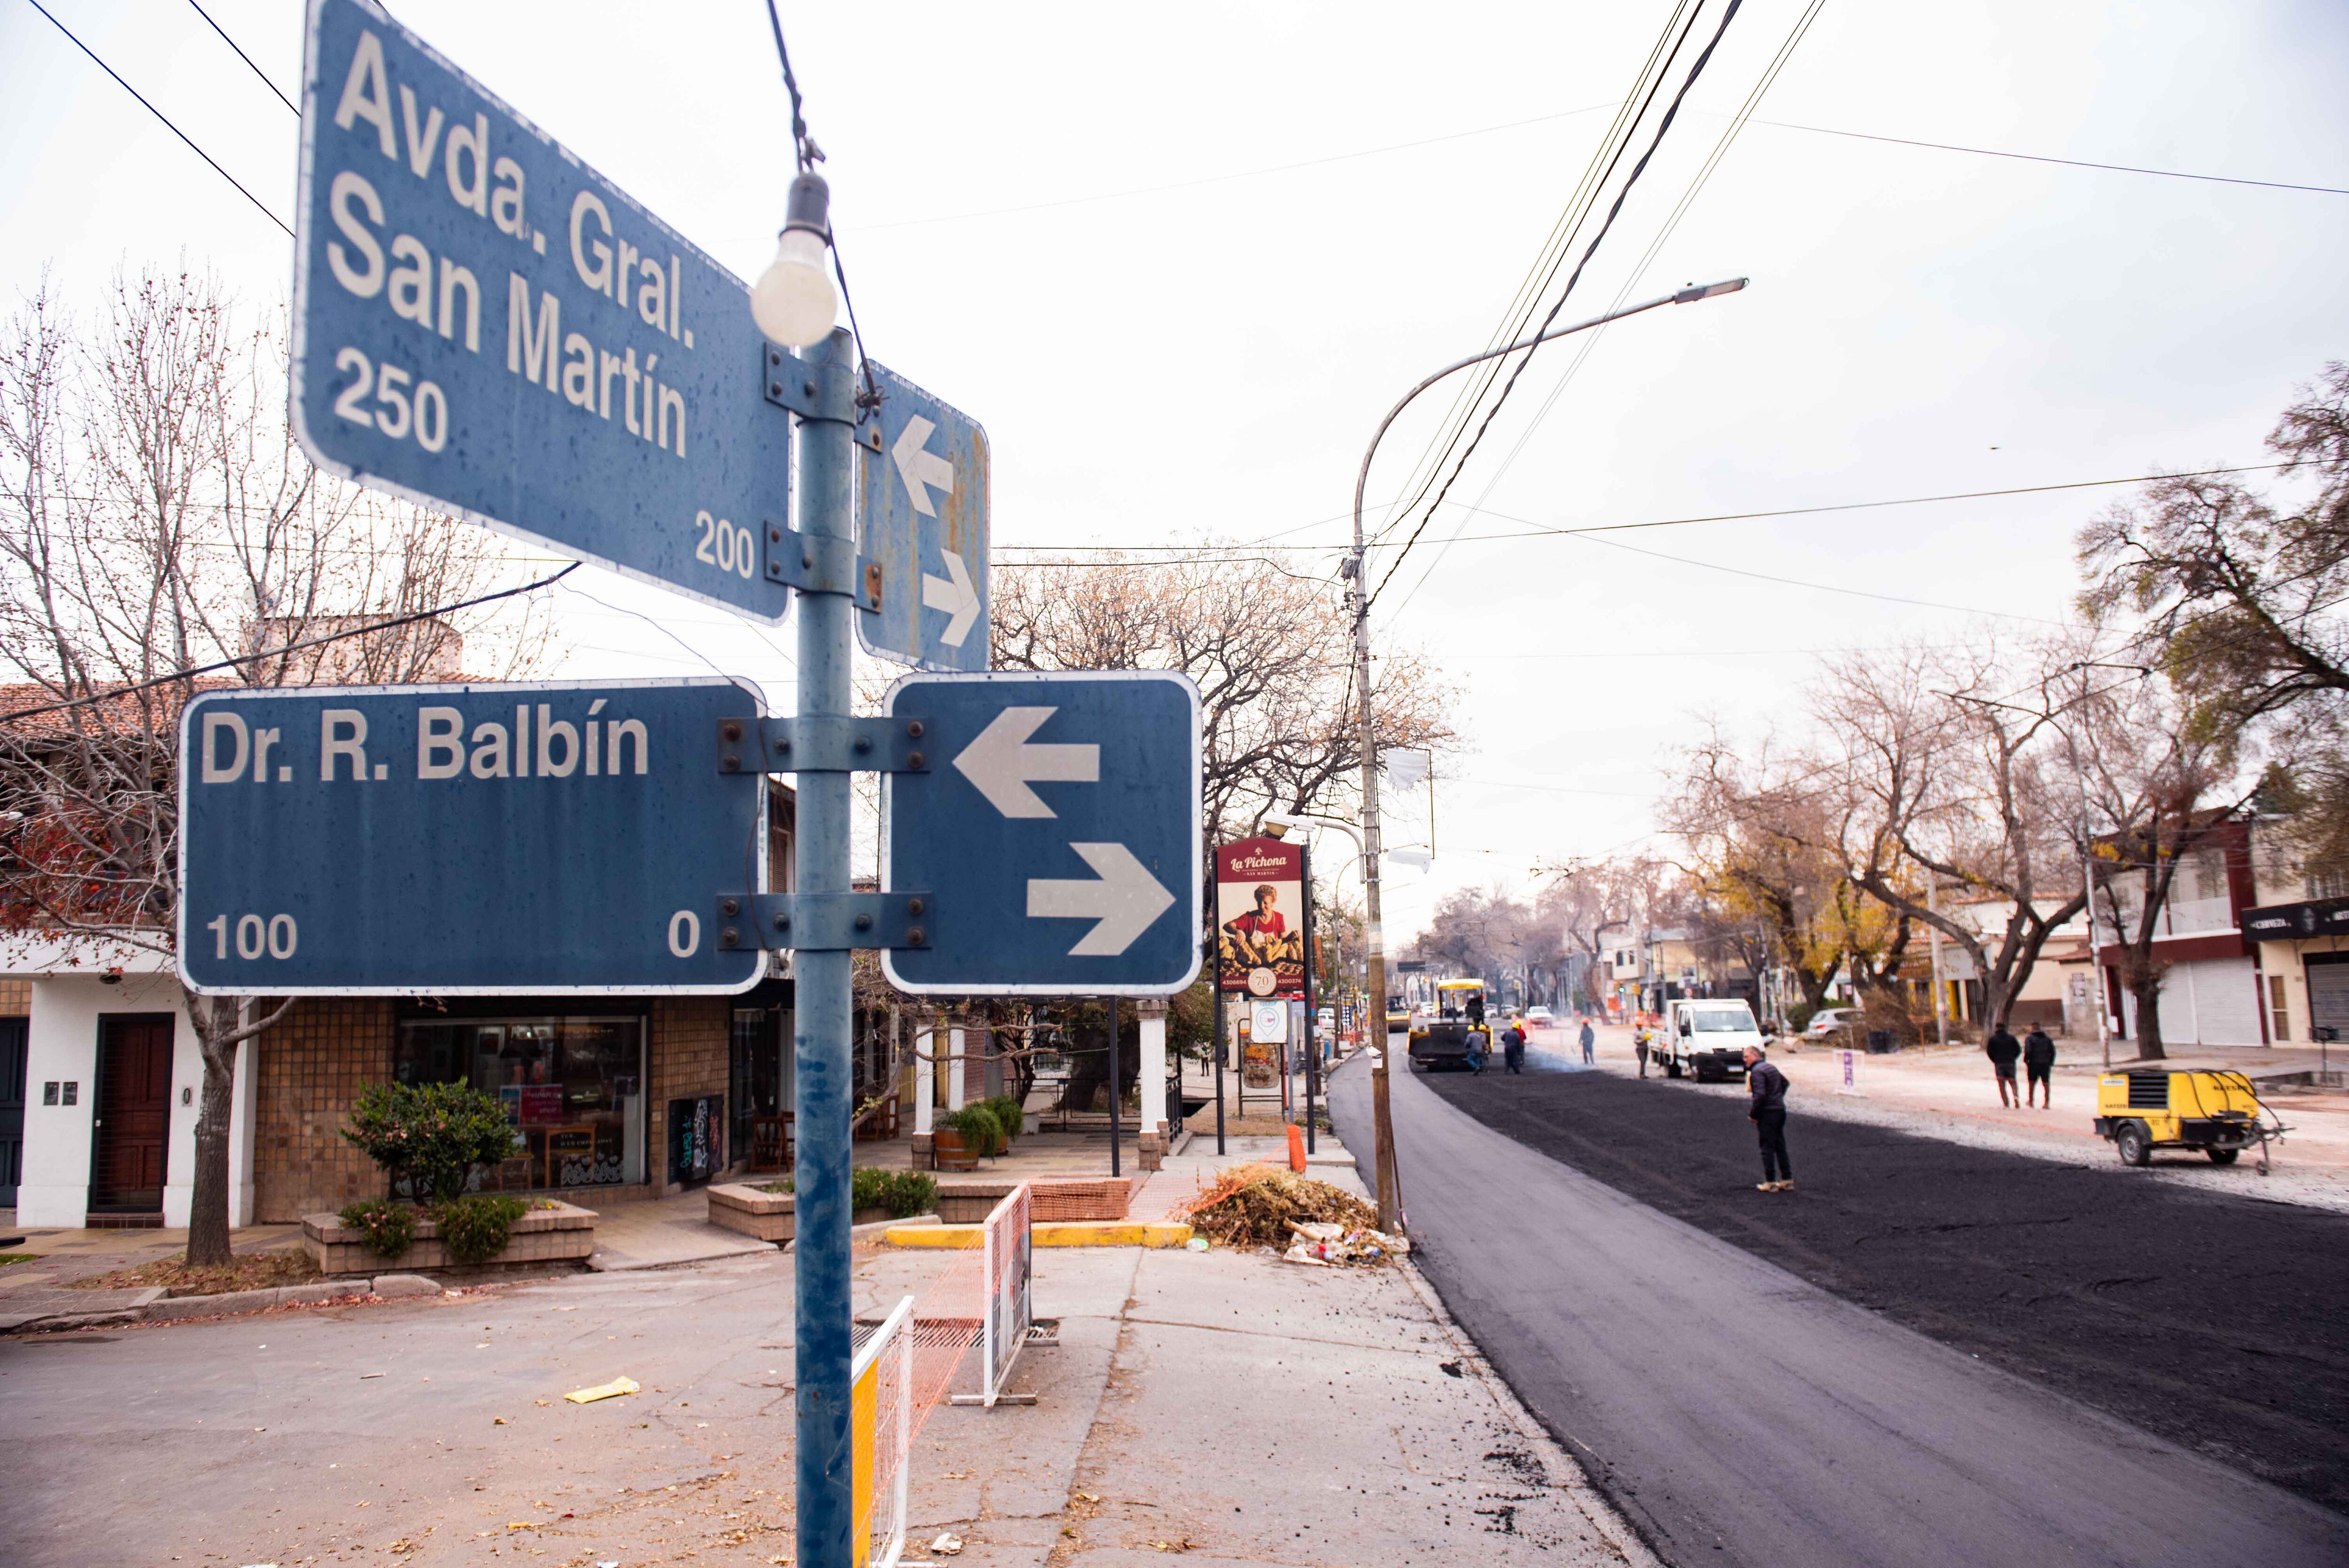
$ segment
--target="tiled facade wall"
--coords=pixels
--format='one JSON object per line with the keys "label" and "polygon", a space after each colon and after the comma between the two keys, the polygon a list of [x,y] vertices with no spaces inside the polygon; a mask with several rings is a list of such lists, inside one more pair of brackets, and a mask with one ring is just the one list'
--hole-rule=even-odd
{"label": "tiled facade wall", "polygon": [[29,1016],[31,984],[28,980],[0,981],[0,1016]]}
{"label": "tiled facade wall", "polygon": [[[256,1219],[263,1222],[289,1222],[382,1192],[382,1177],[371,1161],[338,1135],[343,1119],[364,1086],[390,1078],[398,1004],[384,998],[306,998],[259,1040],[254,1170]],[[677,1098],[725,1094],[729,1090],[730,998],[658,999],[651,1006],[647,1028],[647,1073],[652,1091],[647,1160],[653,1196],[678,1190],[667,1182],[667,1100]],[[582,1203],[647,1195],[647,1188],[582,1189],[567,1195]]]}
{"label": "tiled facade wall", "polygon": [[262,1222],[294,1222],[306,1212],[336,1210],[352,1201],[382,1193],[382,1177],[370,1160],[338,1134],[345,1115],[364,1085],[388,1080],[392,1071],[394,1002],[384,998],[304,998],[283,1020],[258,1037],[254,1165],[255,1218]]}
{"label": "tiled facade wall", "polygon": [[[667,997],[653,1002],[648,1025],[648,1075],[653,1088],[648,1157],[654,1196],[667,1195],[682,1189],[668,1180],[668,1103],[672,1099],[729,1094],[731,997]],[[729,1147],[724,1151],[730,1161],[738,1161],[744,1153]],[[732,1109],[730,1104],[726,1121],[730,1124]]]}

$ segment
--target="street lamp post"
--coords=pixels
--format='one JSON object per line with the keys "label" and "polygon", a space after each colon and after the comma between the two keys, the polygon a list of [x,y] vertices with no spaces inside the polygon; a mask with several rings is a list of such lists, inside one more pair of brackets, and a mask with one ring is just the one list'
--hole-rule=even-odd
{"label": "street lamp post", "polygon": [[1393,1233],[1398,1228],[1399,1177],[1395,1164],[1389,1086],[1390,1037],[1386,1026],[1387,985],[1379,869],[1381,830],[1368,618],[1372,594],[1365,575],[1363,508],[1368,472],[1381,438],[1402,411],[1420,394],[1459,370],[1667,304],[1692,303],[1742,290],[1748,280],[1738,278],[1704,285],[1696,285],[1460,359],[1422,380],[1398,401],[1379,424],[1360,464],[1352,509],[1352,548],[1343,565],[1352,613],[1362,799],[1361,847],[1365,890],[1366,980],[1379,1031],[1380,1048],[1373,1060],[1373,1114],[1377,1142],[1376,1181],[1380,1228]]}

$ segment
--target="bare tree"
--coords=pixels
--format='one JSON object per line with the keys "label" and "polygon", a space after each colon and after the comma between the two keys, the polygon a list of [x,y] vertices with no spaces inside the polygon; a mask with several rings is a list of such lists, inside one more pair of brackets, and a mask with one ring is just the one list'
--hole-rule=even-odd
{"label": "bare tree", "polygon": [[2176,685],[2189,742],[2222,745],[2240,735],[2269,736],[2292,753],[2292,767],[2274,769],[2269,782],[2275,804],[2287,811],[2299,856],[2309,867],[2349,873],[2349,364],[2335,362],[2282,413],[2267,444],[2286,464],[2284,484],[2304,486],[2295,496],[2264,494],[2225,476],[2164,476],[2083,529],[2076,542],[2084,574],[2083,608],[2099,620],[2124,610],[2142,617],[2155,661]]}
{"label": "bare tree", "polygon": [[[400,628],[297,650],[291,645],[480,595],[508,570],[502,552],[455,521],[390,504],[319,474],[301,457],[284,419],[283,331],[242,324],[232,299],[210,276],[150,273],[116,278],[98,321],[79,330],[45,287],[0,333],[0,659],[17,678],[0,732],[0,777],[11,823],[0,853],[0,930],[20,943],[72,938],[170,957],[178,897],[177,716],[202,686],[413,681],[466,666],[476,678],[519,675],[544,647],[543,613],[512,600],[503,614],[468,623],[428,616]],[[289,1004],[185,995],[204,1060],[188,1258],[192,1265],[228,1262],[228,1133],[235,1047],[281,1018]],[[225,661],[233,666],[201,679],[181,673]]]}
{"label": "bare tree", "polygon": [[[1169,561],[1135,562],[1110,553],[1098,563],[1073,567],[999,565],[990,584],[992,664],[1003,669],[1170,669],[1188,675],[1200,687],[1206,723],[1204,778],[1206,820],[1211,840],[1255,826],[1267,809],[1320,813],[1345,810],[1361,767],[1352,706],[1350,624],[1331,584],[1211,545]],[[1375,714],[1378,746],[1444,748],[1455,741],[1454,694],[1431,665],[1405,650],[1381,660]]]}
{"label": "bare tree", "polygon": [[2226,824],[2237,820],[2257,786],[2244,780],[2238,758],[2239,731],[2212,736],[2189,723],[2173,689],[2153,678],[2126,678],[2085,690],[2073,702],[2084,742],[2075,752],[2092,820],[2106,827],[2086,847],[2096,859],[2101,918],[2116,933],[2120,980],[2135,1002],[2137,1054],[2147,1059],[2165,1057],[2159,1003],[2167,965],[2156,949],[2182,867],[2202,865],[2195,882],[2225,885],[2224,868],[2209,866],[2210,856],[2225,852],[2210,841]]}
{"label": "bare tree", "polygon": [[[1914,651],[1897,657],[1849,655],[1830,664],[1814,694],[1814,710],[1828,740],[1817,773],[1834,805],[1823,847],[1834,850],[1851,885],[1910,924],[1935,926],[1971,957],[1983,989],[1985,1034],[2003,1026],[2050,934],[2085,907],[2064,825],[2063,791],[2048,776],[2057,733],[2051,713],[2009,705],[1995,694],[2018,683],[1992,657]],[[1926,879],[2005,904],[2003,929],[1990,936],[1922,892]]]}

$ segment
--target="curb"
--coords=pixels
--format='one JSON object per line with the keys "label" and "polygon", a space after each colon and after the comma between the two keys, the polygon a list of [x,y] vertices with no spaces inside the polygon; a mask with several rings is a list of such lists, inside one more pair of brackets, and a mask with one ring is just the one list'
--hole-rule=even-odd
{"label": "curb", "polygon": [[[1037,1222],[1030,1228],[1033,1247],[1120,1247],[1168,1248],[1184,1246],[1192,1237],[1192,1227],[1185,1223],[1157,1222],[1079,1221]],[[890,1245],[909,1248],[954,1249],[976,1248],[982,1244],[983,1225],[933,1225],[927,1226],[900,1225],[888,1228],[883,1239]]]}

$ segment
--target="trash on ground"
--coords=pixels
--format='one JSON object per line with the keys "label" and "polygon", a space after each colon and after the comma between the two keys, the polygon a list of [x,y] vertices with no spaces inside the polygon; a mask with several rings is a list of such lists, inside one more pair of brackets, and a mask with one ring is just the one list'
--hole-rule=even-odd
{"label": "trash on ground", "polygon": [[943,1533],[929,1543],[927,1550],[938,1555],[957,1555],[962,1552],[964,1544],[961,1539],[950,1533]]}
{"label": "trash on ground", "polygon": [[1375,1264],[1409,1250],[1408,1242],[1371,1229],[1348,1230],[1335,1223],[1289,1222],[1288,1228],[1298,1238],[1283,1254],[1285,1261],[1318,1265]]}
{"label": "trash on ground", "polygon": [[639,1392],[641,1387],[632,1377],[621,1377],[605,1384],[571,1391],[563,1397],[570,1402],[585,1404],[614,1397]]}
{"label": "trash on ground", "polygon": [[[1284,1250],[1293,1242],[1291,1224],[1336,1225],[1340,1235],[1325,1244],[1344,1246],[1350,1233],[1368,1232],[1378,1217],[1371,1206],[1338,1187],[1260,1162],[1227,1168],[1176,1216],[1187,1220],[1198,1234],[1217,1244]],[[1375,1262],[1371,1256],[1350,1257],[1344,1261]]]}
{"label": "trash on ground", "polygon": [[1185,1250],[1201,1253],[1209,1251],[1212,1243],[1206,1237],[1195,1236],[1185,1243]]}

